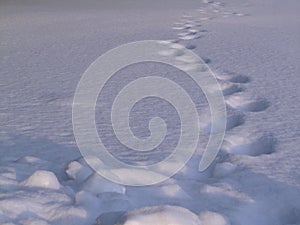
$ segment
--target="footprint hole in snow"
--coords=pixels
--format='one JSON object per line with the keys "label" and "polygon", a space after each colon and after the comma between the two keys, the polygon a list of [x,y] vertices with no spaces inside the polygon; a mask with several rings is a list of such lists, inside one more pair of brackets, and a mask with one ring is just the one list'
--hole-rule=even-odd
{"label": "footprint hole in snow", "polygon": [[239,94],[237,95],[233,95],[227,98],[226,103],[231,107],[242,111],[257,112],[263,111],[267,109],[268,108],[270,104],[269,103],[266,99],[258,97],[246,96],[241,95],[243,94]]}
{"label": "footprint hole in snow", "polygon": [[248,83],[250,80],[250,78],[244,75],[236,75],[232,77],[229,81],[236,83]]}
{"label": "footprint hole in snow", "polygon": [[187,44],[184,46],[188,49],[192,50],[196,48],[197,46],[194,44]]}
{"label": "footprint hole in snow", "polygon": [[224,146],[221,148],[226,152],[231,154],[244,155],[253,156],[257,156],[265,154],[270,154],[274,152],[275,139],[272,134],[267,134],[259,137],[241,136],[235,136],[227,137],[226,142],[224,142]]}

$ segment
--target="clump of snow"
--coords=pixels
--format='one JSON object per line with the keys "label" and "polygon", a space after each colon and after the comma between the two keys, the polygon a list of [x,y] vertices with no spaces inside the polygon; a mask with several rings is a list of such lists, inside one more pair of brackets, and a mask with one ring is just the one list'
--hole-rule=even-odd
{"label": "clump of snow", "polygon": [[69,178],[73,179],[79,182],[83,181],[84,180],[90,176],[93,172],[88,166],[83,165],[76,161],[73,161],[68,164],[68,166],[66,172]]}
{"label": "clump of snow", "polygon": [[132,211],[126,214],[123,219],[119,224],[122,225],[179,225],[202,225],[197,215],[196,215],[187,209],[177,206],[161,205],[163,206],[155,206],[140,208]]}
{"label": "clump of snow", "polygon": [[21,183],[22,185],[35,187],[39,187],[53,189],[58,189],[60,188],[60,184],[56,176],[53,172],[49,171],[41,170],[37,170],[39,171],[36,171],[27,179]]}
{"label": "clump of snow", "polygon": [[227,218],[220,214],[215,212],[208,211],[204,211],[199,214],[199,218],[201,221],[203,225],[230,225],[230,223]]}

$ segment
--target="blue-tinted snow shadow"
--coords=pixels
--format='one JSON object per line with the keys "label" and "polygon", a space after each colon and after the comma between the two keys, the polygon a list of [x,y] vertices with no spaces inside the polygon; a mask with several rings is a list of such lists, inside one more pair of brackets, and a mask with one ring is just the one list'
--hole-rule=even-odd
{"label": "blue-tinted snow shadow", "polygon": [[[0,153],[1,157],[0,162],[0,167],[6,166],[10,166],[14,168],[16,173],[16,178],[18,182],[24,179],[30,175],[35,171],[39,169],[50,170],[57,174],[59,179],[65,179],[63,169],[63,165],[68,162],[80,157],[80,152],[76,146],[66,145],[60,144],[46,138],[34,138],[23,135],[17,134],[8,134],[5,138],[0,139]],[[35,157],[41,159],[41,162],[34,163],[26,162],[22,162],[14,163],[26,156],[30,156]]]}

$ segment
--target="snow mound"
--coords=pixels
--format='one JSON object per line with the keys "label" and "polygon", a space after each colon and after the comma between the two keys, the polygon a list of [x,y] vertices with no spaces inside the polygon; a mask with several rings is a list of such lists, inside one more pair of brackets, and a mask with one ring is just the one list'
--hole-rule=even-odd
{"label": "snow mound", "polygon": [[83,165],[76,161],[73,161],[68,164],[68,166],[66,172],[69,178],[73,179],[80,182],[88,178],[93,172],[88,166]]}
{"label": "snow mound", "polygon": [[21,183],[22,185],[34,187],[39,187],[53,189],[58,189],[60,188],[60,184],[56,176],[53,172],[43,170],[40,170],[36,171],[27,179]]}
{"label": "snow mound", "polygon": [[201,221],[203,225],[230,225],[230,221],[229,223],[228,219],[221,215],[221,214],[209,211],[204,211],[199,214],[199,218]]}
{"label": "snow mound", "polygon": [[176,225],[200,225],[202,224],[197,216],[193,213],[187,209],[177,206],[162,205],[164,206],[154,206],[137,209],[130,212],[125,215],[120,225]]}

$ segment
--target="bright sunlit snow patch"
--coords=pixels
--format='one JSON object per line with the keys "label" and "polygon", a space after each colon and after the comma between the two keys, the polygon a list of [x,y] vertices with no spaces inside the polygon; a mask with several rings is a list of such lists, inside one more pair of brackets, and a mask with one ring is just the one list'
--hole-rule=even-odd
{"label": "bright sunlit snow patch", "polygon": [[35,172],[29,177],[29,178],[22,182],[22,185],[33,187],[39,187],[53,189],[58,189],[60,188],[60,184],[56,177],[54,173],[49,171],[44,171],[40,170]]}

